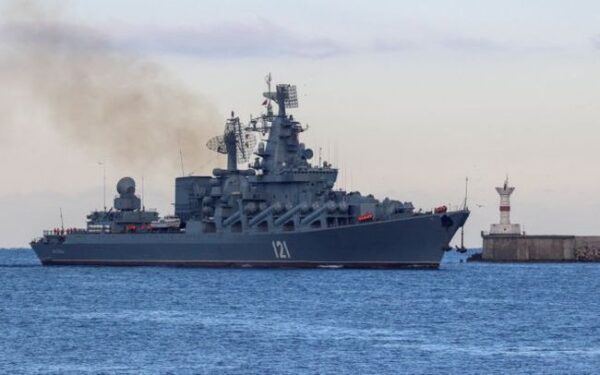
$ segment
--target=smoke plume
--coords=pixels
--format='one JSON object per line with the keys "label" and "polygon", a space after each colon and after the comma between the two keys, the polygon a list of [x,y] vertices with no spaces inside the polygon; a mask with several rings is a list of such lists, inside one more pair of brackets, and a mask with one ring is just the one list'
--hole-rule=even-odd
{"label": "smoke plume", "polygon": [[[188,160],[200,161],[207,156],[204,145],[207,139],[219,129],[220,120],[216,111],[204,98],[189,90],[158,65],[112,45],[108,38],[90,27],[66,21],[61,10],[33,1],[14,1],[3,12],[0,22],[0,84],[4,90],[11,90],[11,98],[20,98],[16,93],[26,92],[31,102],[11,102],[11,108],[1,108],[4,137],[9,137],[14,118],[15,107],[21,107],[19,111],[42,110],[69,147],[80,148],[94,157],[105,157],[132,166],[173,166],[179,164],[179,148]],[[12,110],[13,115],[6,114]]]}

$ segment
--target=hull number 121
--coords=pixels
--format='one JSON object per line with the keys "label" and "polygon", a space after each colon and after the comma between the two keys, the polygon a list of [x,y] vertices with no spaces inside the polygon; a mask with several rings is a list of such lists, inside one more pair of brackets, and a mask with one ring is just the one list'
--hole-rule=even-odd
{"label": "hull number 121", "polygon": [[291,259],[290,251],[289,250],[286,241],[273,241],[272,244],[274,252],[276,259]]}

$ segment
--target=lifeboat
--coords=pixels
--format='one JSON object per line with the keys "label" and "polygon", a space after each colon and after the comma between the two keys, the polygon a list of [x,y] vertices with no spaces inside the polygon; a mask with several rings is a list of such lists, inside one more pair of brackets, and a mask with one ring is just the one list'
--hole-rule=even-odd
{"label": "lifeboat", "polygon": [[150,227],[154,230],[171,230],[175,229],[177,230],[180,228],[181,224],[181,219],[176,216],[165,216],[165,217],[158,220],[154,221],[151,222]]}

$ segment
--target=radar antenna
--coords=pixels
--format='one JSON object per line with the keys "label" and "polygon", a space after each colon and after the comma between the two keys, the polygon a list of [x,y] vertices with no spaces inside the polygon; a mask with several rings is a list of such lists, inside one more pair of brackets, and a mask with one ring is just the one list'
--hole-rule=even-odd
{"label": "radar antenna", "polygon": [[256,145],[256,139],[254,134],[245,131],[241,124],[239,117],[236,117],[232,111],[231,118],[227,120],[223,136],[216,136],[208,141],[207,146],[209,149],[215,152],[228,155],[228,170],[233,171],[237,170],[237,164],[246,162],[249,160]]}
{"label": "radar antenna", "polygon": [[270,88],[271,86],[270,73],[267,77],[267,83],[269,88],[268,92],[263,93],[263,96],[268,99],[269,110],[269,114],[272,113],[270,109],[271,100],[274,100],[277,104],[279,108],[278,116],[282,117],[286,115],[286,108],[298,108],[298,101],[297,90],[295,85],[285,84],[276,84],[276,91],[272,92]]}
{"label": "radar antenna", "polygon": [[286,108],[298,108],[297,90],[295,85],[283,84],[277,86],[278,93],[280,90],[283,100]]}

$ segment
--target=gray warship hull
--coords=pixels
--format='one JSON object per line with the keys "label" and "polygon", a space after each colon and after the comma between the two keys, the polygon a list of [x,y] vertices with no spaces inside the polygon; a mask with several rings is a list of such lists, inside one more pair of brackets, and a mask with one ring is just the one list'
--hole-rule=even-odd
{"label": "gray warship hull", "polygon": [[463,226],[470,213],[465,210],[441,214],[421,215],[393,220],[381,221],[331,228],[284,233],[216,233],[212,235],[183,233],[135,233],[107,234],[77,233],[62,237],[48,238],[44,241],[34,241],[31,246],[44,265],[140,266],[225,267],[295,267],[394,268],[414,267],[427,268],[437,268],[449,243],[459,228]]}

